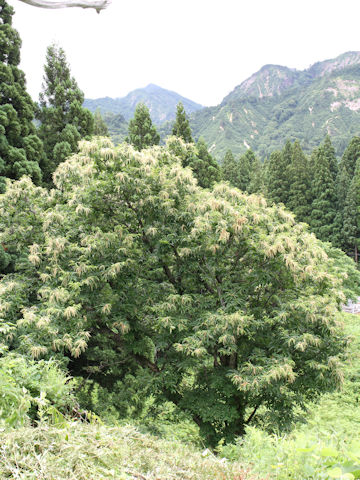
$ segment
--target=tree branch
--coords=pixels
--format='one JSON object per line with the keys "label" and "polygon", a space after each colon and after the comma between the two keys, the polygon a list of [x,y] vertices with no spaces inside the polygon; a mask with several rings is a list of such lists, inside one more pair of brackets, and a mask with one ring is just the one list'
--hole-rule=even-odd
{"label": "tree branch", "polygon": [[18,0],[31,6],[42,8],[51,9],[55,9],[73,7],[88,8],[92,8],[96,9],[97,13],[106,8],[111,2],[111,0],[64,0],[60,1],[42,0]]}

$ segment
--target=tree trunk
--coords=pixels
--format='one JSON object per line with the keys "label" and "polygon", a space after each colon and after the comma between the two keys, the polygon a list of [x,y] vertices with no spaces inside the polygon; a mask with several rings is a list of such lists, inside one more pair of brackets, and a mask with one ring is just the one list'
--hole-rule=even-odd
{"label": "tree trunk", "polygon": [[100,11],[104,9],[110,4],[111,0],[65,0],[61,1],[41,0],[19,0],[29,5],[42,8],[53,9],[65,8],[70,7],[93,8],[99,13]]}

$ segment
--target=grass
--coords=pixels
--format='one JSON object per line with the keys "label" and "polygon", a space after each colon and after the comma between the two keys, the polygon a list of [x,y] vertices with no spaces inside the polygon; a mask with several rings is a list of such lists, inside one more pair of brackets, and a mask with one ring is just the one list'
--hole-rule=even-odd
{"label": "grass", "polygon": [[0,432],[0,478],[16,480],[98,480],[106,479],[127,480],[191,480],[250,480],[255,479],[237,462],[231,462],[216,457],[208,451],[201,452],[178,442],[159,439],[153,436],[139,433],[133,426],[111,427],[102,425],[73,422],[66,425],[61,428],[44,424],[36,428],[22,428]]}

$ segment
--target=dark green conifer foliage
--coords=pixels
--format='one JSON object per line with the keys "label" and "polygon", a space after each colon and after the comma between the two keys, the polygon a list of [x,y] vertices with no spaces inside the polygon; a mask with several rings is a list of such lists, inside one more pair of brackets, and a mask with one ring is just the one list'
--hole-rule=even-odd
{"label": "dark green conifer foliage", "polygon": [[338,164],[335,153],[335,150],[333,146],[329,135],[327,135],[324,140],[323,149],[325,154],[328,159],[328,164],[329,162],[330,170],[334,181],[335,183],[336,179],[338,172]]}
{"label": "dark green conifer foliage", "polygon": [[239,171],[239,164],[236,160],[231,150],[228,150],[225,155],[222,165],[222,174],[223,180],[228,181],[232,186],[239,187],[238,183],[239,181],[238,175]]}
{"label": "dark green conifer foliage", "polygon": [[351,179],[354,175],[357,161],[360,157],[360,137],[353,137],[345,151],[341,160],[341,166],[346,169]]}
{"label": "dark green conifer foliage", "polygon": [[288,168],[292,158],[288,158],[288,155],[284,158],[283,152],[277,151],[271,153],[270,157],[267,163],[265,181],[269,200],[275,203],[282,203],[286,204],[288,199],[289,186],[288,175]]}
{"label": "dark green conifer foliage", "polygon": [[360,204],[360,157],[356,164],[355,172],[352,178],[345,202],[343,218],[343,227],[342,231],[343,247],[344,251],[352,256],[357,263],[358,261],[358,250],[360,235],[360,214],[359,210]]}
{"label": "dark green conifer foliage", "polygon": [[128,142],[134,146],[136,150],[140,151],[145,148],[150,146],[159,144],[160,138],[155,126],[153,125],[148,107],[143,103],[139,103],[136,107],[133,119],[130,120],[129,125],[128,131],[129,135]]}
{"label": "dark green conifer foliage", "polygon": [[320,240],[329,241],[336,245],[337,231],[335,222],[337,212],[336,208],[337,204],[336,188],[333,176],[331,158],[328,154],[327,147],[324,145],[314,151],[312,156],[313,166],[312,170],[314,175],[312,185],[313,200],[310,221],[311,229]]}
{"label": "dark green conifer foliage", "polygon": [[32,122],[34,115],[34,105],[26,90],[25,74],[19,69],[21,40],[16,30],[12,28],[13,8],[4,0],[0,0],[0,193],[5,190],[5,178],[18,179],[24,175],[29,175],[38,184],[41,180],[41,170],[39,164],[44,167],[44,159],[42,143],[36,134],[36,130]]}
{"label": "dark green conifer foliage", "polygon": [[37,117],[41,123],[39,130],[39,134],[44,143],[45,151],[51,163],[46,180],[50,182],[52,171],[72,153],[77,151],[79,139],[89,136],[93,133],[94,121],[93,116],[90,111],[82,107],[84,95],[78,86],[76,81],[71,75],[70,68],[67,62],[64,50],[52,44],[47,50],[44,80],[40,96]]}
{"label": "dark green conifer foliage", "polygon": [[250,184],[252,164],[254,163],[255,155],[252,150],[248,150],[246,153],[240,156],[238,164],[239,164],[239,169],[238,173],[239,183],[238,188],[243,191],[248,191],[249,184]]}
{"label": "dark green conifer foliage", "polygon": [[[285,205],[295,214],[298,221],[309,223],[310,217],[312,199],[311,190],[311,183],[308,160],[302,150],[299,142],[295,141],[291,149],[291,162],[287,169],[289,184],[288,198]],[[288,152],[290,152],[290,147],[286,145],[282,156],[287,159]]]}
{"label": "dark green conifer foliage", "polygon": [[109,136],[109,133],[108,128],[101,114],[99,109],[97,109],[94,114],[94,127],[93,134],[96,136]]}
{"label": "dark green conifer foliage", "polygon": [[182,102],[179,102],[177,106],[176,118],[175,123],[173,127],[172,134],[181,138],[188,143],[193,143],[194,141],[192,137],[192,134],[188,118],[187,117]]}
{"label": "dark green conifer foliage", "polygon": [[259,193],[264,193],[264,171],[263,166],[259,158],[254,155],[251,165],[250,177],[250,181],[247,190],[248,194]]}
{"label": "dark green conifer foliage", "polygon": [[354,175],[357,160],[360,158],[360,137],[353,137],[345,151],[340,162],[336,182],[338,204],[338,210],[336,220],[337,227],[341,234],[338,238],[337,245],[346,251],[348,247],[343,235],[344,221],[344,214],[346,202],[352,179]]}
{"label": "dark green conifer foliage", "polygon": [[196,149],[197,153],[195,157],[193,157],[191,163],[188,164],[193,170],[194,174],[197,179],[200,186],[204,188],[210,188],[213,184],[221,179],[221,171],[219,166],[215,159],[211,155],[208,150],[207,146],[204,139],[200,137],[196,145]]}

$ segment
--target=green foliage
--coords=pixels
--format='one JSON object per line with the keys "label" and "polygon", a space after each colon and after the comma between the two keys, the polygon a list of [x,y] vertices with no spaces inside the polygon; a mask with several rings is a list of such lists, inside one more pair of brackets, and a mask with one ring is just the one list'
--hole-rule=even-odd
{"label": "green foliage", "polygon": [[71,153],[76,152],[79,140],[92,134],[94,125],[94,119],[90,111],[82,107],[84,99],[84,94],[79,88],[76,81],[71,75],[70,68],[67,62],[64,50],[52,44],[47,50],[44,80],[39,102],[39,108],[37,112],[37,118],[41,123],[39,129],[39,136],[43,140],[45,151],[50,163],[48,169],[45,173],[46,182],[51,182],[51,175],[55,168],[68,157]]}
{"label": "green foliage", "polygon": [[235,159],[234,155],[232,154],[231,150],[228,150],[225,155],[222,165],[222,176],[223,180],[227,181],[234,186],[237,186],[238,182],[238,163]]}
{"label": "green foliage", "polygon": [[94,125],[93,134],[97,136],[109,136],[109,133],[108,128],[99,110],[97,109],[94,114]]}
{"label": "green foliage", "polygon": [[0,197],[0,241],[11,251],[21,252],[14,272],[1,281],[2,341],[8,348],[36,357],[65,354],[71,357],[70,369],[73,375],[89,376],[107,390],[116,392],[118,404],[130,404],[128,399],[136,399],[135,407],[138,415],[151,395],[158,403],[171,402],[194,419],[207,443],[214,444],[221,438],[229,439],[244,433],[245,426],[260,407],[284,425],[292,417],[293,407],[337,386],[341,380],[339,357],[345,344],[338,323],[338,308],[344,298],[341,292],[342,280],[329,272],[330,263],[320,243],[284,209],[276,206],[268,207],[262,198],[245,194],[224,184],[217,184],[212,191],[199,187],[190,169],[181,167],[180,161],[194,146],[172,137],[169,148],[155,147],[138,152],[128,145],[113,147],[107,138],[82,143],[81,152],[60,165],[54,176],[55,189],[50,192],[36,187],[27,178],[9,185],[6,194]]}
{"label": "green foliage", "polygon": [[176,117],[173,127],[172,131],[172,135],[182,138],[186,143],[193,143],[193,140],[190,126],[189,121],[186,116],[186,113],[184,109],[183,105],[180,101],[177,106]]}
{"label": "green foliage", "polygon": [[342,238],[344,249],[350,253],[353,256],[356,263],[358,262],[358,253],[360,230],[360,156],[357,162],[354,175],[352,179],[347,193],[343,215],[343,221]]}
{"label": "green foliage", "polygon": [[109,133],[111,139],[115,145],[123,142],[127,136],[128,132],[128,123],[122,114],[104,113],[103,118],[107,126]]}
{"label": "green foliage", "polygon": [[31,176],[35,183],[41,183],[41,172],[39,162],[44,168],[44,160],[42,143],[36,135],[35,128],[32,122],[34,117],[34,105],[26,90],[25,74],[19,69],[21,40],[16,30],[12,29],[12,20],[13,10],[5,0],[0,0],[0,7],[0,194],[5,190],[5,178],[19,179],[24,175]]}
{"label": "green foliage", "polygon": [[72,392],[72,384],[54,361],[31,361],[22,356],[11,354],[0,357],[0,425],[11,427],[27,424],[36,420],[47,418],[57,413],[58,416],[69,413],[76,404]]}
{"label": "green foliage", "polygon": [[330,241],[336,244],[336,228],[335,223],[337,202],[336,189],[329,161],[324,148],[321,147],[312,154],[312,165],[313,175],[312,186],[313,200],[310,221],[311,228],[317,237],[324,241]]}
{"label": "green foliage", "polygon": [[157,133],[156,128],[152,123],[149,110],[145,104],[139,103],[136,108],[134,118],[130,120],[128,132],[129,136],[128,140],[130,144],[134,146],[135,149],[139,151],[150,146],[157,145],[159,144],[160,138],[159,134]]}
{"label": "green foliage", "polygon": [[288,199],[286,205],[295,215],[298,221],[309,223],[310,217],[312,199],[310,170],[308,158],[304,154],[298,141],[295,141],[291,148],[291,162],[288,168],[288,176],[290,184]]}
{"label": "green foliage", "polygon": [[360,478],[360,416],[358,406],[358,395],[360,384],[360,356],[359,351],[360,325],[358,316],[344,315],[346,333],[352,338],[348,346],[344,385],[342,391],[322,396],[319,402],[308,405],[306,418],[303,422],[299,422],[291,433],[286,435],[271,434],[254,427],[249,428],[246,437],[238,441],[236,445],[220,446],[218,452],[230,459],[252,464],[255,470],[263,475],[267,473],[279,480],[291,479],[298,480],[322,479],[326,480],[335,479],[349,480]]}
{"label": "green foliage", "polygon": [[291,164],[291,154],[286,154],[291,148],[291,143],[288,141],[282,152],[273,152],[270,156],[269,160],[266,165],[267,169],[266,174],[266,184],[267,198],[274,203],[282,203],[286,205],[289,197],[290,184],[290,180],[288,176],[290,164]]}
{"label": "green foliage", "polygon": [[201,137],[196,145],[192,144],[185,144],[181,138],[177,137],[168,137],[167,142],[167,147],[171,153],[177,156],[180,160],[183,167],[190,167],[200,186],[204,188],[209,188],[214,185],[214,183],[220,180],[221,176],[221,171],[219,166],[209,152],[207,146]]}

